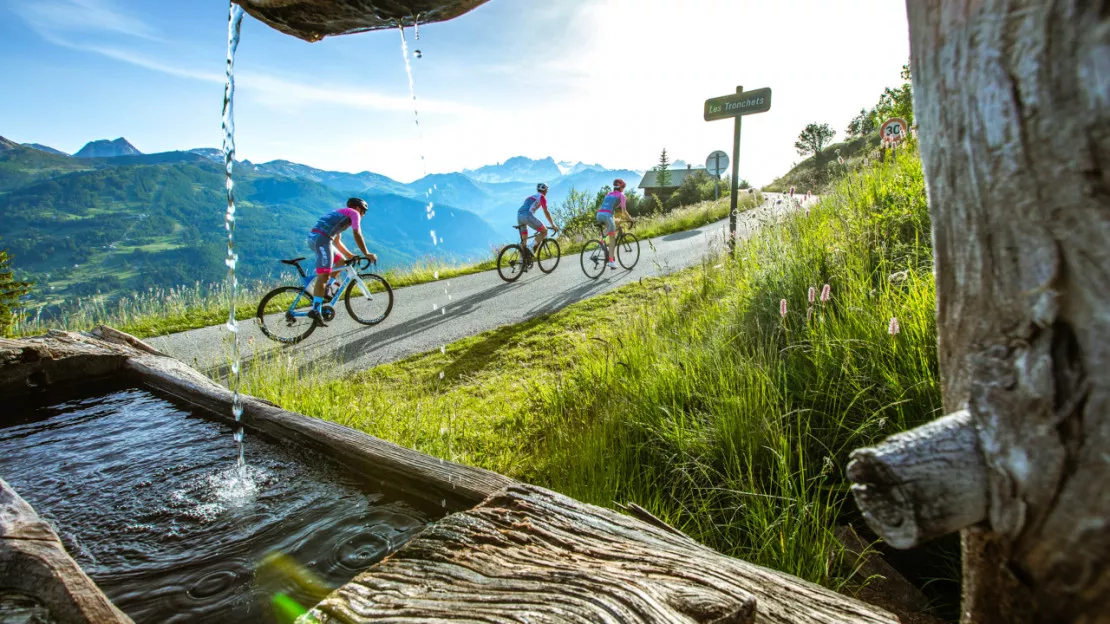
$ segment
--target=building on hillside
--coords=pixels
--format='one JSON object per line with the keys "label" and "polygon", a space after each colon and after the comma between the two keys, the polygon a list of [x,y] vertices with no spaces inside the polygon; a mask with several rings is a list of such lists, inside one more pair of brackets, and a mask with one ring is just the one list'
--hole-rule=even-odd
{"label": "building on hillside", "polygon": [[659,201],[665,204],[668,199],[676,192],[688,175],[692,175],[696,171],[705,171],[701,168],[695,169],[690,165],[685,169],[669,169],[669,184],[664,187],[659,186],[657,182],[658,171],[653,169],[648,171],[637,185],[646,200],[651,197],[658,197]]}

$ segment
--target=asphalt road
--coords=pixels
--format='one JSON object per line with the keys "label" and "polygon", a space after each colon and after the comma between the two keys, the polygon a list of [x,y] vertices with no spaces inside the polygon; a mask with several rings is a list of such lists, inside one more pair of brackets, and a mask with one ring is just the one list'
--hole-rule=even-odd
{"label": "asphalt road", "polygon": [[[284,346],[263,336],[253,320],[240,322],[240,348],[245,367],[258,354],[279,349],[298,352],[305,366],[318,362],[349,370],[360,370],[438,348],[456,340],[558,310],[570,304],[650,276],[659,276],[698,264],[706,255],[723,248],[728,223],[727,219],[703,227],[642,241],[639,261],[632,271],[607,269],[599,279],[588,279],[580,269],[578,253],[564,256],[555,272],[546,275],[534,268],[512,284],[503,282],[494,270],[394,290],[393,312],[380,326],[366,327],[352,321],[340,304],[336,318],[298,345]],[[225,327],[218,325],[145,340],[150,345],[200,370],[225,368],[230,350]],[[740,215],[737,235],[744,237],[765,221],[778,217],[789,202],[776,203],[782,196],[766,193],[764,205]],[[514,236],[507,230],[506,243]]]}

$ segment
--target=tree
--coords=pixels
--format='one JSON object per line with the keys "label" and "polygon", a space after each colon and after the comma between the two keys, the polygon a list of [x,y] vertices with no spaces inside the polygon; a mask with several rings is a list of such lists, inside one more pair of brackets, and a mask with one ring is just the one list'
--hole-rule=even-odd
{"label": "tree", "polygon": [[879,128],[875,125],[874,118],[875,113],[873,108],[870,112],[864,107],[858,115],[851,120],[846,131],[847,138],[856,138],[868,135],[876,131]]}
{"label": "tree", "polygon": [[883,122],[893,117],[900,117],[912,126],[914,122],[913,93],[912,76],[909,64],[904,66],[900,75],[904,82],[898,89],[886,88],[879,101],[872,111],[872,125],[876,128],[880,127]]}
{"label": "tree", "polygon": [[819,162],[823,149],[829,144],[836,133],[828,124],[823,124],[809,123],[799,135],[798,139],[794,145],[799,154],[804,157],[810,154],[815,155]]}
{"label": "tree", "polygon": [[15,279],[11,267],[11,257],[5,250],[0,250],[0,335],[7,335],[16,318],[16,310],[19,305],[19,299],[30,292],[32,283],[21,281]]}
{"label": "tree", "polygon": [[670,172],[669,169],[671,164],[665,146],[661,153],[659,163],[656,168],[656,187],[665,187],[670,186],[671,182]]}
{"label": "tree", "polygon": [[[1110,142],[1107,113],[1110,85],[1092,64],[1107,41],[1107,19],[1102,4],[1077,1],[1011,3],[1000,0],[907,0],[914,102],[935,246],[938,347],[945,417],[876,448],[857,452],[849,470],[860,511],[888,542],[897,537],[904,548],[953,531],[962,530],[964,622],[1105,622],[1110,609],[1110,499],[1105,490],[1110,478],[1110,377],[1104,373],[1110,365],[1110,290],[1105,285],[1110,259],[1110,215],[1105,208],[1110,186]],[[898,458],[881,452],[899,445]]]}

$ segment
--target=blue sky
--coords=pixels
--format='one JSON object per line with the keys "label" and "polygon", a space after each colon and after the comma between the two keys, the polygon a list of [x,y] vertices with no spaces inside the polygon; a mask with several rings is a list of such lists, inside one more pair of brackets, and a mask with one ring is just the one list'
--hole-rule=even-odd
{"label": "blue sky", "polygon": [[[703,122],[703,100],[733,92],[736,86],[773,88],[772,110],[745,118],[740,176],[764,184],[799,160],[792,142],[809,121],[830,122],[840,136],[855,111],[873,105],[884,87],[899,83],[899,69],[909,56],[904,2],[897,0],[603,0],[492,0],[450,23],[422,25],[418,42],[408,30],[409,45],[423,53],[413,64],[423,138],[419,140],[396,30],[330,38],[312,44],[281,34],[247,16],[238,55],[236,113],[238,156],[258,162],[282,158],[328,169],[378,172],[407,182],[428,173],[474,168],[516,155],[598,163],[615,168],[647,169],[665,145],[672,157],[699,163],[714,149],[731,150],[731,122]],[[0,135],[21,142],[39,142],[72,153],[89,140],[124,136],[145,153],[219,144],[228,3],[218,0],[0,0]]]}

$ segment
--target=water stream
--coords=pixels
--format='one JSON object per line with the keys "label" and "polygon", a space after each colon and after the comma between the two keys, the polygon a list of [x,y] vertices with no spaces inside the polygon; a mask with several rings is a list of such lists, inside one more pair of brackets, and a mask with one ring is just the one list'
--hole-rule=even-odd
{"label": "water stream", "polygon": [[236,223],[236,213],[232,173],[235,153],[234,96],[235,87],[234,72],[234,61],[239,41],[244,11],[239,5],[231,1],[229,11],[226,80],[222,114],[223,150],[225,169],[225,184],[227,204],[225,218],[225,225],[227,232],[227,256],[225,262],[228,268],[228,297],[229,313],[226,325],[230,337],[231,349],[228,385],[233,394],[232,412],[237,426],[234,436],[237,448],[237,473],[232,485],[244,499],[255,492],[246,467],[244,453],[244,432],[241,423],[243,406],[239,391],[241,360],[239,337],[239,327],[236,317],[237,284],[236,269],[238,256],[235,251],[234,238]]}

